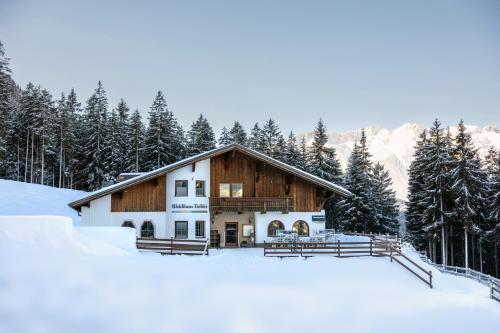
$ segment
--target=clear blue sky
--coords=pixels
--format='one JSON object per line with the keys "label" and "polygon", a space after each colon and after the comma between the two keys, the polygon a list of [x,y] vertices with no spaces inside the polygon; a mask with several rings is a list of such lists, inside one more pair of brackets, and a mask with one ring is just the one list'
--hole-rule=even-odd
{"label": "clear blue sky", "polygon": [[456,124],[462,116],[468,123],[479,125],[499,125],[500,113],[500,1],[275,1],[129,1],[79,1],[28,1],[0,0],[0,37],[11,60],[14,79],[23,86],[30,80],[49,89],[56,96],[74,86],[81,101],[85,102],[101,79],[113,107],[122,96],[132,108],[139,108],[145,116],[157,90],[164,91],[170,108],[186,128],[201,111],[217,130],[239,118],[247,128],[272,116],[284,131],[293,130],[299,132],[312,129],[319,117],[324,118],[330,131],[347,131],[374,124],[392,128],[406,122],[416,122],[427,125],[437,116],[446,124]]}

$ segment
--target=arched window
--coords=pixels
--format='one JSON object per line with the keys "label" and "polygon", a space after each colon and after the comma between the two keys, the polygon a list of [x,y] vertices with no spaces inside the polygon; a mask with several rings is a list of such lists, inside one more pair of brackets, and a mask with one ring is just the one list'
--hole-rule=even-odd
{"label": "arched window", "polygon": [[275,220],[271,222],[270,222],[268,226],[268,237],[273,237],[277,236],[278,231],[283,231],[285,228],[284,229],[284,225],[281,221]]}
{"label": "arched window", "polygon": [[125,221],[122,225],[122,227],[127,227],[136,229],[135,228],[135,226],[132,221]]}
{"label": "arched window", "polygon": [[141,229],[141,238],[154,238],[154,226],[152,222],[150,221],[146,221],[142,224]]}
{"label": "arched window", "polygon": [[299,220],[293,223],[292,230],[296,232],[297,232],[298,236],[309,236],[309,228],[308,224],[304,221],[303,220]]}

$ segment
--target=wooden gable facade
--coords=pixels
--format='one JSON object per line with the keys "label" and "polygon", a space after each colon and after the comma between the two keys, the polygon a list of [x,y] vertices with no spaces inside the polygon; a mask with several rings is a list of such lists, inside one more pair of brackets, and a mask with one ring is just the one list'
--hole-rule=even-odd
{"label": "wooden gable facade", "polygon": [[155,178],[148,180],[114,193],[111,196],[111,212],[159,212],[166,211],[166,175],[162,175]]}
{"label": "wooden gable facade", "polygon": [[292,204],[291,207],[293,211],[308,212],[312,212],[321,210],[324,202],[331,192],[310,182],[303,180],[292,174],[252,157],[238,151],[231,151],[211,158],[211,168],[210,175],[211,187],[211,197],[216,198],[220,197],[219,189],[221,183],[239,183],[243,184],[243,202],[250,198],[267,199],[271,202],[275,199],[282,198],[288,198]]}

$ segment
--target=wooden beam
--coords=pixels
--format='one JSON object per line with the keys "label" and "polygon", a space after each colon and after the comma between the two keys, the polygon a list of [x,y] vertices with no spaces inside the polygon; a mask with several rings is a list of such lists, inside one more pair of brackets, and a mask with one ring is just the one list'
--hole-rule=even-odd
{"label": "wooden beam", "polygon": [[192,163],[192,172],[195,172],[196,166],[196,162]]}

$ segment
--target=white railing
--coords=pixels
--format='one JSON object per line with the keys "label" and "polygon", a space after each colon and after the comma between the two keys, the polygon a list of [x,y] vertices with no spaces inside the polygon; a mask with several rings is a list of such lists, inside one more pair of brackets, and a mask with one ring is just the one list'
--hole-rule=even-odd
{"label": "white railing", "polygon": [[469,268],[453,266],[446,265],[442,264],[438,264],[433,262],[425,255],[421,253],[420,255],[421,259],[441,272],[454,275],[459,276],[465,277],[476,281],[484,285],[489,286],[490,290],[490,297],[500,302],[500,279],[493,277],[490,275],[479,272]]}

